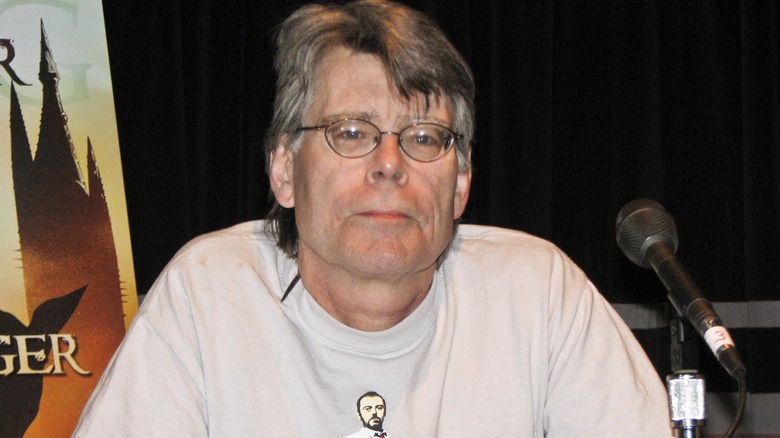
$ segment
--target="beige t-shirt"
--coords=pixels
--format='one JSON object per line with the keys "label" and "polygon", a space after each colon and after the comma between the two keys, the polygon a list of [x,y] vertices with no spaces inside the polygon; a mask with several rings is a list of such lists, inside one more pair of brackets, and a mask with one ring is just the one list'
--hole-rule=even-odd
{"label": "beige t-shirt", "polygon": [[[319,307],[300,282],[283,303],[279,299],[297,272],[295,262],[280,254],[258,220],[197,238],[178,253],[157,280],[84,413],[75,436],[300,437],[344,437],[363,427],[363,421],[381,422],[381,428],[391,437],[473,437],[506,436],[543,438],[622,436],[655,438],[671,436],[666,394],[660,379],[631,332],[576,265],[552,244],[518,231],[462,224],[424,302],[400,324],[381,332],[363,332],[344,326]],[[383,413],[359,412],[359,398],[369,392],[381,396]]]}

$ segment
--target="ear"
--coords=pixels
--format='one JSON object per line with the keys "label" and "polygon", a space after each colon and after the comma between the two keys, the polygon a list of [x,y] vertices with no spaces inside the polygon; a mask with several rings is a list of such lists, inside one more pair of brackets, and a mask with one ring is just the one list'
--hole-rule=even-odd
{"label": "ear", "polygon": [[456,177],[456,183],[453,203],[453,220],[456,220],[460,218],[464,211],[469,197],[471,177],[471,170],[458,173]]}
{"label": "ear", "polygon": [[294,204],[293,175],[293,152],[286,148],[290,138],[286,135],[284,135],[276,148],[270,155],[269,174],[270,185],[278,204],[286,208],[292,208]]}

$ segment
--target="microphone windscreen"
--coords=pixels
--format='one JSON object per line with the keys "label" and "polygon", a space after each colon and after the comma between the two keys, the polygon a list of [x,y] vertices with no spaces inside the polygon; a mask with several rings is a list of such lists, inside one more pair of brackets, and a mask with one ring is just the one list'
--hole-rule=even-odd
{"label": "microphone windscreen", "polygon": [[616,222],[616,237],[618,245],[629,260],[642,267],[649,268],[650,264],[647,255],[647,249],[651,244],[661,240],[666,242],[672,252],[676,252],[678,245],[678,238],[676,226],[672,218],[660,203],[647,199],[637,199],[628,203],[619,211]]}

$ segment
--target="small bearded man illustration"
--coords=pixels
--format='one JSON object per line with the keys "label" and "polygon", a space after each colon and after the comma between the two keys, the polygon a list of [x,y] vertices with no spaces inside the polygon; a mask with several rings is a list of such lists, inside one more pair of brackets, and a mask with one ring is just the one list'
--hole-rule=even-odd
{"label": "small bearded man illustration", "polygon": [[345,438],[371,438],[375,437],[388,438],[388,434],[384,431],[383,427],[386,411],[385,401],[382,396],[375,392],[371,391],[360,396],[357,402],[357,413],[363,425],[359,431]]}

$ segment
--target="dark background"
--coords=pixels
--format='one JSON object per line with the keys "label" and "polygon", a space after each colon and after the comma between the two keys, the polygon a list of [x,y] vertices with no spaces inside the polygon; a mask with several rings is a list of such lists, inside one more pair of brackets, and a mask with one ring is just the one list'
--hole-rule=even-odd
{"label": "dark background", "polygon": [[[403,2],[434,16],[472,66],[477,82],[477,134],[473,152],[474,180],[465,222],[520,229],[547,238],[566,250],[612,303],[665,303],[667,294],[652,272],[632,265],[615,245],[614,223],[618,210],[631,199],[646,197],[660,201],[675,218],[681,241],[678,255],[711,301],[757,305],[780,300],[780,175],[780,106],[779,75],[780,1],[575,1],[423,0]],[[138,290],[143,294],[176,250],[195,235],[264,216],[269,206],[261,140],[273,109],[272,37],[274,26],[304,1],[145,0],[131,2],[103,1]],[[779,393],[780,315],[770,327],[743,327],[732,332],[749,367],[752,393]],[[636,331],[662,374],[668,358],[666,330]],[[702,367],[712,375],[707,384],[714,391],[733,391],[733,385],[707,357]]]}

